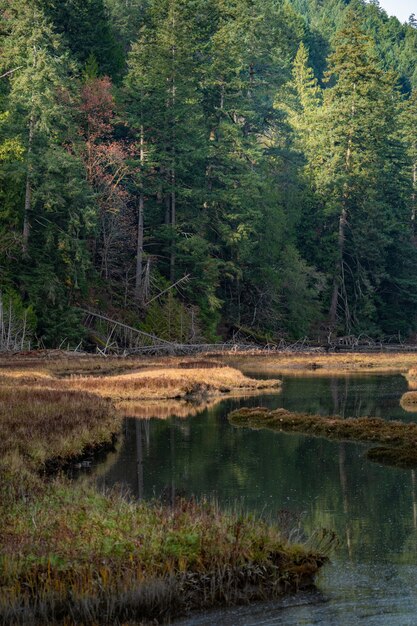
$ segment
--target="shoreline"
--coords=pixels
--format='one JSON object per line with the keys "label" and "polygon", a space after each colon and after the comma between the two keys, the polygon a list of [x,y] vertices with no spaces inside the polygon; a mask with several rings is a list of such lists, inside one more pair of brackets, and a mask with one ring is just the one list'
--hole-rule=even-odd
{"label": "shoreline", "polygon": [[378,445],[367,450],[366,455],[369,460],[402,468],[417,468],[417,424],[368,417],[360,418],[341,418],[337,416],[324,416],[292,412],[282,409],[270,410],[259,407],[257,408],[243,408],[230,413],[228,419],[232,426],[239,428],[265,429],[274,432],[280,432],[305,435],[335,441]]}
{"label": "shoreline", "polygon": [[[193,610],[270,599],[312,584],[315,575],[329,559],[326,555],[305,546],[286,543],[278,528],[239,512],[223,512],[213,503],[178,500],[174,508],[158,503],[135,503],[116,491],[102,494],[87,485],[77,485],[49,472],[82,457],[83,453],[111,444],[124,416],[113,406],[114,399],[143,398],[147,385],[153,403],[199,398],[213,401],[238,394],[279,391],[280,382],[249,379],[238,371],[223,365],[204,369],[192,360],[163,367],[162,384],[157,364],[108,362],[50,360],[43,365],[19,356],[0,368],[0,422],[4,435],[0,447],[0,512],[3,532],[0,538],[0,623],[29,624],[122,623],[127,620],[153,620],[159,623],[184,615]],[[120,374],[120,366],[128,368],[128,373]]]}

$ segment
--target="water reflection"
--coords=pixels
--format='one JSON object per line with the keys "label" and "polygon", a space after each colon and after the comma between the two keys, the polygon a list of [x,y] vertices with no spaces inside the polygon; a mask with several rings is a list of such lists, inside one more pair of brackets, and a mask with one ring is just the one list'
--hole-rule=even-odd
{"label": "water reflection", "polygon": [[177,495],[214,496],[224,505],[234,505],[237,501],[245,508],[259,512],[274,521],[284,509],[302,516],[304,528],[309,532],[320,526],[336,530],[342,544],[333,566],[326,571],[320,586],[324,595],[285,601],[286,607],[282,613],[282,603],[264,608],[261,620],[257,607],[221,613],[221,619],[209,622],[207,615],[194,618],[188,624],[324,624],[406,624],[410,610],[417,612],[417,601],[414,597],[417,556],[417,485],[416,472],[380,466],[366,460],[363,446],[350,443],[339,443],[309,437],[233,428],[227,420],[227,412],[239,406],[285,407],[290,410],[347,416],[371,415],[391,419],[414,420],[414,416],[402,410],[398,401],[408,385],[401,376],[368,376],[361,378],[285,378],[282,394],[240,399],[229,399],[187,419],[180,417],[147,420],[127,419],[125,437],[117,458],[112,467],[97,480],[100,485],[125,484],[139,498],[163,497],[169,502]]}

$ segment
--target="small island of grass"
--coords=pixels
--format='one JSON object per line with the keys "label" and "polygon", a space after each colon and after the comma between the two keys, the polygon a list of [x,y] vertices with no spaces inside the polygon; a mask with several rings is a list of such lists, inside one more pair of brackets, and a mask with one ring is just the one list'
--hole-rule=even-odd
{"label": "small island of grass", "polygon": [[367,457],[371,460],[401,467],[417,467],[417,424],[386,420],[372,417],[354,418],[342,418],[338,416],[325,417],[318,415],[291,412],[281,408],[271,411],[260,407],[258,408],[245,408],[232,412],[229,416],[230,423],[237,427],[247,427],[255,429],[266,429],[279,432],[300,433],[336,440],[380,444],[380,446],[372,448],[367,451]]}

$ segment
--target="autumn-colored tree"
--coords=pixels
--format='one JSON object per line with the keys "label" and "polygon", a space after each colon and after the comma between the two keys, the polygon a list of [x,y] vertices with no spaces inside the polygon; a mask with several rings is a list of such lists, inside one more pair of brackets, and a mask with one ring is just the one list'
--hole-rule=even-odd
{"label": "autumn-colored tree", "polygon": [[94,243],[94,251],[99,261],[101,275],[108,279],[116,274],[118,265],[116,258],[123,247],[129,246],[131,237],[129,231],[129,196],[126,185],[130,173],[128,162],[131,151],[126,141],[115,138],[115,102],[112,92],[112,83],[109,77],[93,77],[87,78],[81,89],[80,118],[80,132],[82,139],[82,156],[85,164],[88,180],[94,191],[98,214],[98,229]]}

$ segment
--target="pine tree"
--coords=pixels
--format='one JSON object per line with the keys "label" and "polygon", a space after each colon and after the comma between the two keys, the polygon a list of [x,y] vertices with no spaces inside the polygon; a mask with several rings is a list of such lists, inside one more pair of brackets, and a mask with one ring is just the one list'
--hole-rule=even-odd
{"label": "pine tree", "polygon": [[321,117],[321,132],[315,148],[317,153],[314,165],[316,186],[324,200],[328,221],[336,238],[334,254],[333,284],[329,314],[330,327],[334,329],[337,323],[348,332],[354,329],[378,330],[378,319],[384,299],[383,292],[389,282],[388,254],[396,237],[400,235],[404,220],[404,194],[401,151],[398,133],[398,108],[393,76],[383,72],[378,66],[371,40],[363,33],[356,13],[352,11],[346,15],[346,24],[335,39],[335,49],[329,59],[329,71],[326,78],[330,86],[325,90]]}
{"label": "pine tree", "polygon": [[69,50],[82,67],[83,67],[91,56],[95,57],[101,74],[117,77],[123,68],[123,55],[121,47],[116,41],[105,5],[103,0],[36,0],[53,26],[55,31],[62,36]]}

